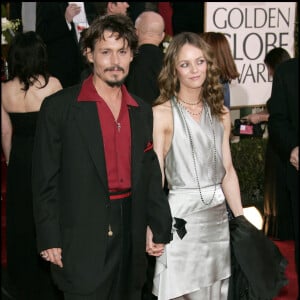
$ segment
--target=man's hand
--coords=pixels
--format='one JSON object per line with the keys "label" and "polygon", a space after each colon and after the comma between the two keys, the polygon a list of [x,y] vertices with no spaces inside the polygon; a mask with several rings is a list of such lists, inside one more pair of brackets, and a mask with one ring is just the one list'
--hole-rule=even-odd
{"label": "man's hand", "polygon": [[155,244],[153,241],[153,234],[149,226],[147,226],[146,241],[146,251],[149,255],[156,256],[160,256],[163,254],[164,248],[164,244]]}
{"label": "man's hand", "polygon": [[50,248],[52,249],[42,250],[40,254],[43,259],[57,265],[62,268],[63,268],[62,257],[61,252],[62,254],[62,249],[60,248]]}

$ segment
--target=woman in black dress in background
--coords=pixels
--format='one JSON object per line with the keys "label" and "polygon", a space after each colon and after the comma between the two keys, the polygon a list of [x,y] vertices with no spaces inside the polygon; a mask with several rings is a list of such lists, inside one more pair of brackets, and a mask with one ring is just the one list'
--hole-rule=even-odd
{"label": "woman in black dress in background", "polygon": [[1,100],[1,112],[2,148],[8,166],[7,173],[7,267],[9,277],[16,289],[14,293],[17,300],[33,300],[60,299],[59,295],[50,278],[49,265],[40,258],[37,252],[33,214],[31,184],[31,160],[36,121],[41,104],[45,97],[63,88],[57,78],[51,77],[47,70],[47,52],[44,43],[36,33],[32,31],[25,33],[18,33],[13,40],[8,53],[8,68],[9,74],[8,81],[2,83]]}

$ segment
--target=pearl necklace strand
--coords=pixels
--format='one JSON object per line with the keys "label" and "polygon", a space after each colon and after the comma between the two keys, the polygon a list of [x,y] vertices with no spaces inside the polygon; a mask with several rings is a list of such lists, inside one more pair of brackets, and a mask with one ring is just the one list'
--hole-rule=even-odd
{"label": "pearl necklace strand", "polygon": [[207,202],[205,202],[203,197],[199,179],[197,171],[196,162],[196,155],[195,151],[194,144],[189,126],[188,125],[182,109],[183,108],[185,108],[177,101],[179,109],[180,112],[185,124],[192,152],[192,156],[193,160],[195,174],[198,188],[200,195],[201,200],[204,205],[210,205],[214,199],[216,191],[217,173],[217,169],[216,162],[217,158],[216,149],[216,141],[215,132],[212,121],[212,118],[208,111],[206,112],[209,114],[209,118],[212,132],[213,142],[213,162],[214,180],[215,184],[214,185],[214,190],[212,198]]}

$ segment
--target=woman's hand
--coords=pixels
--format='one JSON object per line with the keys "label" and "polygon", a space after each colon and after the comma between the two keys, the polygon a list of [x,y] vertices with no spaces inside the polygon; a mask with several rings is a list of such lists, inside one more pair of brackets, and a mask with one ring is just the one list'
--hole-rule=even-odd
{"label": "woman's hand", "polygon": [[147,226],[146,241],[146,251],[149,255],[158,257],[162,255],[164,251],[164,244],[157,244],[153,242],[153,234],[149,226]]}

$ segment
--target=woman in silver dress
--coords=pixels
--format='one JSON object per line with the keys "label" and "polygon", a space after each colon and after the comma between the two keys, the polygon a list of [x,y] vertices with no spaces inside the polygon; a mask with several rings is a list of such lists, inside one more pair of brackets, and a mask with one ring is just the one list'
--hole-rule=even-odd
{"label": "woman in silver dress", "polygon": [[228,219],[225,198],[235,216],[243,215],[239,184],[237,176],[232,162],[229,139],[231,126],[230,112],[223,104],[223,97],[222,86],[219,82],[219,73],[208,45],[197,34],[185,32],[177,35],[173,38],[167,50],[162,70],[159,76],[160,95],[153,108],[154,118],[154,148],[160,161],[161,169],[167,180],[169,191],[169,202],[173,218],[173,239],[166,247],[163,254],[157,257],[153,293],[161,300],[169,299],[226,300],[228,294],[229,278],[231,274],[230,245]]}

